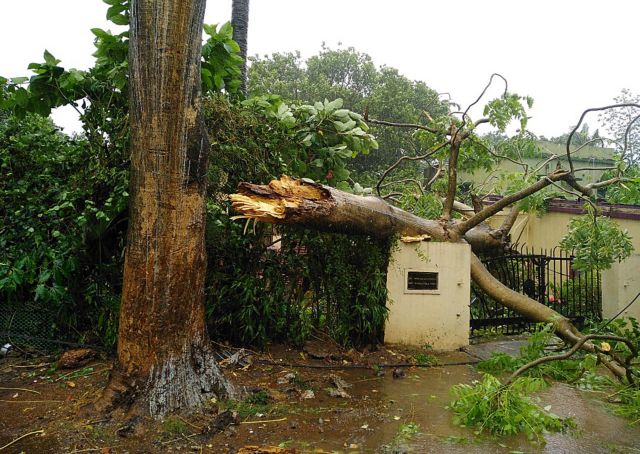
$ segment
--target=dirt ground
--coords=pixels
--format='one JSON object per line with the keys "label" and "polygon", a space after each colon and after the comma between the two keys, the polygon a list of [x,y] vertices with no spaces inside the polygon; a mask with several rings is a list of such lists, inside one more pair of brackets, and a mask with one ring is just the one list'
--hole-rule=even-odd
{"label": "dirt ground", "polygon": [[[223,361],[226,375],[249,396],[244,402],[214,402],[194,415],[173,415],[160,422],[147,418],[134,421],[82,418],[77,411],[85,404],[96,398],[107,380],[111,365],[109,358],[98,359],[72,370],[54,369],[54,357],[27,358],[15,355],[0,360],[0,452],[5,453],[189,453],[287,453],[370,452],[393,453],[416,452],[568,452],[640,452],[640,432],[615,416],[599,396],[558,384],[541,394],[543,402],[552,404],[554,413],[575,418],[579,429],[567,434],[548,434],[546,443],[532,443],[520,437],[494,439],[451,424],[451,414],[444,408],[449,401],[448,388],[454,384],[472,381],[480,376],[472,367],[477,357],[465,352],[434,354],[427,350],[381,348],[375,351],[344,351],[317,341],[300,350],[274,344],[264,353],[242,352],[234,365],[232,358]],[[227,356],[236,350],[227,349]]]}

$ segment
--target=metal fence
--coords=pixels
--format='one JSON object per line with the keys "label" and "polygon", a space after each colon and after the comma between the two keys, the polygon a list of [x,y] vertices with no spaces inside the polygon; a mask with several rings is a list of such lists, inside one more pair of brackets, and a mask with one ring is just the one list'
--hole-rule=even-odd
{"label": "metal fence", "polygon": [[[100,346],[71,342],[58,338],[54,324],[55,314],[43,308],[41,304],[33,303],[6,303],[0,306],[0,348],[8,345],[11,350],[22,353],[37,354],[47,354],[64,348],[85,346],[100,349]],[[0,351],[0,359],[4,353]]]}
{"label": "metal fence", "polygon": [[[587,320],[601,320],[602,307],[600,274],[596,271],[582,272],[573,269],[572,265],[573,257],[559,249],[535,251],[523,245],[507,253],[480,257],[486,268],[501,282],[510,288],[526,295],[542,304],[550,307],[580,326]],[[507,334],[515,334],[529,330],[534,323],[495,301],[474,284],[471,286],[471,325],[472,335],[485,331]]]}

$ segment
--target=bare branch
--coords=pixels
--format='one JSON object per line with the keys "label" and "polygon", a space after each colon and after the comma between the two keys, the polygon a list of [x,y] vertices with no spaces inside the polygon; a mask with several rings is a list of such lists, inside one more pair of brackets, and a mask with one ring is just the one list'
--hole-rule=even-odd
{"label": "bare branch", "polygon": [[489,123],[490,120],[487,118],[481,118],[474,123],[474,127],[476,127],[482,124]]}
{"label": "bare branch", "polygon": [[501,199],[493,204],[488,206],[471,218],[456,225],[455,229],[458,234],[462,235],[466,232],[500,211],[504,208],[537,192],[556,181],[563,180],[569,175],[567,171],[560,170],[553,173],[546,177],[542,178],[530,186],[522,190]]}
{"label": "bare branch", "polygon": [[600,170],[604,171],[609,170],[615,170],[618,168],[615,166],[607,166],[605,167],[583,167],[575,169],[574,168],[574,172],[586,171],[593,170]]}
{"label": "bare branch", "polygon": [[[571,159],[570,147],[571,141],[574,135],[577,131],[585,117],[590,112],[607,110],[615,108],[624,107],[633,107],[640,108],[640,104],[632,103],[623,103],[619,104],[609,105],[603,107],[593,108],[586,109],[582,114],[577,125],[573,129],[569,135],[567,139],[566,146],[566,154],[572,174],[574,171],[573,163]],[[630,128],[629,126],[625,134],[625,144],[626,142],[626,137]],[[633,124],[637,118],[632,121]],[[625,148],[626,150],[626,143]]]}
{"label": "bare branch", "polygon": [[[597,213],[599,210],[595,203],[589,198],[584,195],[580,193],[571,191],[564,188],[560,185],[555,182],[551,182],[552,185],[561,191],[576,197],[590,204],[594,210],[594,213]],[[567,183],[572,185],[568,182],[574,179],[570,178],[567,178]]]}
{"label": "bare branch", "polygon": [[448,140],[438,145],[430,150],[425,154],[413,157],[405,156],[400,157],[397,161],[384,172],[377,184],[376,187],[377,194],[380,196],[380,191],[381,185],[390,172],[396,168],[405,160],[409,160],[413,161],[425,159],[434,154],[443,148],[448,144]]}
{"label": "bare branch", "polygon": [[[553,154],[547,159],[534,169],[534,173],[536,173],[551,161],[559,158],[559,156],[555,154]],[[574,154],[578,152],[587,146],[590,145],[595,142],[601,141],[603,139],[593,139],[581,145],[576,149],[570,152],[570,154]]]}
{"label": "bare branch", "polygon": [[479,102],[486,93],[489,88],[492,84],[494,77],[499,77],[504,81],[505,85],[505,89],[503,93],[503,97],[507,94],[508,90],[508,83],[505,77],[504,77],[498,73],[493,73],[490,77],[488,82],[480,94],[475,101],[470,104],[465,111],[463,115],[466,116],[470,109]]}
{"label": "bare branch", "polygon": [[444,168],[442,160],[439,160],[439,162],[438,167],[434,176],[429,180],[425,186],[426,189],[430,189],[431,185],[438,179],[442,172],[443,166]]}
{"label": "bare branch", "polygon": [[394,197],[401,196],[404,194],[401,192],[392,192],[390,193],[385,195],[381,197],[383,200],[390,199],[395,200],[393,201],[400,202]]}
{"label": "bare branch", "polygon": [[627,180],[627,179],[619,177],[615,177],[608,180],[601,181],[588,184],[586,187],[590,189],[595,189],[605,187],[610,185],[613,184]]}
{"label": "bare branch", "polygon": [[520,207],[517,205],[513,206],[508,214],[503,221],[503,222],[499,229],[503,237],[509,234],[515,223],[521,211]]}
{"label": "bare branch", "polygon": [[437,94],[439,95],[437,96],[445,96],[448,98],[449,104],[450,106],[454,106],[459,109],[461,108],[459,104],[458,103],[453,101],[450,93],[448,92],[442,92]]}
{"label": "bare branch", "polygon": [[640,115],[639,115],[629,122],[625,131],[624,138],[624,142],[623,149],[621,155],[621,159],[624,159],[625,156],[627,151],[628,143],[628,136],[631,129],[635,122],[639,119],[640,119]]}
{"label": "bare branch", "polygon": [[399,184],[407,182],[411,182],[415,184],[418,188],[422,196],[423,194],[424,196],[424,190],[419,181],[415,179],[411,178],[408,178],[404,179],[388,182],[381,185],[380,184],[380,188],[386,187],[395,184]]}
{"label": "bare branch", "polygon": [[496,169],[487,174],[483,182],[478,185],[474,185],[478,193],[486,192],[484,193],[486,193],[491,190],[485,191],[484,192],[484,188],[490,184],[493,180],[497,180],[499,179],[499,175],[497,174],[498,170]]}
{"label": "bare branch", "polygon": [[528,169],[528,165],[524,162],[515,160],[507,156],[499,154],[495,152],[481,141],[477,140],[473,142],[484,148],[488,153],[497,158],[500,159],[509,161],[519,166],[523,167],[524,172],[527,173]]}
{"label": "bare branch", "polygon": [[454,201],[453,208],[453,210],[461,214],[466,217],[470,217],[475,213],[474,208],[471,207],[459,201]]}
{"label": "bare branch", "polygon": [[442,218],[448,221],[451,217],[452,210],[456,195],[457,185],[457,164],[460,148],[460,140],[456,140],[457,130],[451,140],[448,167],[448,184],[447,193],[443,209]]}
{"label": "bare branch", "polygon": [[424,130],[435,134],[439,131],[435,128],[434,128],[419,124],[407,123],[398,123],[375,119],[369,118],[366,115],[364,118],[366,122],[386,126],[397,127],[401,128],[418,129]]}

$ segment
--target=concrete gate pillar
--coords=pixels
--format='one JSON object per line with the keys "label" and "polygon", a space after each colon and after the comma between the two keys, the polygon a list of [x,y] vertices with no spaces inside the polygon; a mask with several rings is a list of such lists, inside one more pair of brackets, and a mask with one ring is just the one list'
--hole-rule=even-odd
{"label": "concrete gate pillar", "polygon": [[421,242],[405,243],[399,241],[392,251],[387,276],[389,318],[385,326],[385,343],[396,343],[417,346],[431,345],[433,349],[442,351],[458,349],[469,344],[470,311],[470,248],[469,244],[437,242]]}

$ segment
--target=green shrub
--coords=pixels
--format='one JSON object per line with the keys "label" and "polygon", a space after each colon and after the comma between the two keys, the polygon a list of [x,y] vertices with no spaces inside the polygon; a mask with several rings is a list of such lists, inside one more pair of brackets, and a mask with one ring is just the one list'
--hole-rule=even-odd
{"label": "green shrub", "polygon": [[[337,178],[326,179],[330,174],[343,176],[344,159],[334,153],[331,158],[311,152],[316,148],[366,145],[366,136],[353,142],[353,138],[341,145],[330,134],[322,135],[314,133],[314,127],[305,113],[298,118],[298,110],[292,110],[276,97],[263,97],[250,100],[241,106],[234,105],[221,98],[209,99],[204,106],[213,146],[210,179],[206,244],[209,259],[207,285],[207,315],[210,333],[216,338],[224,338],[237,343],[263,346],[268,340],[281,340],[302,344],[313,329],[323,330],[343,344],[373,343],[381,340],[386,312],[386,267],[389,249],[388,242],[353,236],[321,233],[300,228],[283,226],[274,227],[260,223],[232,221],[226,195],[234,191],[241,181],[264,183],[283,174],[298,176],[311,176],[327,183],[338,184]],[[271,246],[275,235],[280,236],[276,250]],[[324,102],[321,107],[327,112],[334,108]],[[328,142],[318,143],[320,135]]]}
{"label": "green shrub", "polygon": [[38,312],[45,322],[22,334],[59,339],[76,338],[81,332],[84,340],[114,345],[121,273],[121,253],[124,243],[124,228],[118,222],[128,203],[126,171],[107,166],[96,159],[88,142],[82,138],[71,138],[61,133],[49,119],[33,115],[21,119],[11,116],[0,122],[0,204],[3,208],[0,235],[0,248],[3,252],[0,262],[0,299],[12,310],[22,311],[32,303],[38,306]]}

